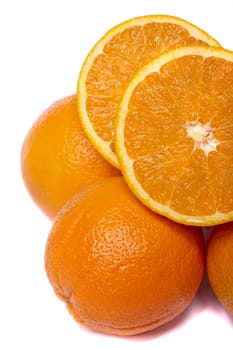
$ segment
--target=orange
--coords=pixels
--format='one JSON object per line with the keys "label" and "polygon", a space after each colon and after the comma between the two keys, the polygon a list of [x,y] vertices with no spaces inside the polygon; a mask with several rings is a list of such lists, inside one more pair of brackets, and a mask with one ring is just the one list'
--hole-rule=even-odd
{"label": "orange", "polygon": [[233,250],[233,222],[225,224],[216,226],[213,230],[212,234],[208,242],[207,249],[207,267],[208,277],[211,285],[216,295],[221,303],[228,312],[233,315]]}
{"label": "orange", "polygon": [[143,65],[148,62],[159,54],[171,48],[178,47],[185,45],[209,45],[218,46],[219,44],[211,37],[206,33],[192,24],[179,18],[173,16],[159,15],[151,15],[130,19],[112,28],[101,38],[88,55],[81,69],[78,82],[78,103],[81,120],[89,138],[99,152],[110,162],[115,166],[120,167],[114,149],[114,121],[119,102],[126,87],[136,71]]}
{"label": "orange", "polygon": [[50,218],[54,218],[57,212],[67,200],[84,186],[92,183],[102,178],[110,176],[115,176],[120,173],[107,162],[102,157],[94,148],[85,135],[81,125],[77,111],[76,94],[59,100],[46,109],[35,122],[29,131],[24,141],[21,152],[21,167],[24,181],[27,188],[33,199],[38,205]]}
{"label": "orange", "polygon": [[199,228],[179,224],[154,213],[144,206],[129,190],[122,177],[112,177],[98,182],[83,189],[66,204],[57,216],[50,233],[47,244],[45,256],[45,264],[48,278],[56,293],[67,305],[70,312],[77,321],[86,326],[103,332],[124,335],[138,334],[157,327],[175,318],[190,304],[202,280],[204,264],[204,253],[202,233]]}
{"label": "orange", "polygon": [[175,221],[190,225],[209,226],[233,220],[233,83],[233,53],[223,49],[203,46],[192,47],[188,46],[168,51],[140,69],[129,84],[122,98],[116,119],[116,151],[124,177],[131,189],[142,202],[156,212],[166,216]]}

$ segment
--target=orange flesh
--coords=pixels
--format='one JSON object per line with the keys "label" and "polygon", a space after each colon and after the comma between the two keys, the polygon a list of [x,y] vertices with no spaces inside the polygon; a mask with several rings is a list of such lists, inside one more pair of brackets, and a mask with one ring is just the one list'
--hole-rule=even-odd
{"label": "orange flesh", "polygon": [[150,23],[139,26],[133,26],[117,34],[110,40],[105,45],[102,52],[95,59],[87,76],[86,83],[86,89],[87,93],[86,106],[88,116],[95,131],[104,141],[112,141],[114,132],[114,120],[120,99],[127,85],[137,70],[152,59],[157,55],[169,49],[179,47],[185,45],[207,45],[206,43],[191,36],[183,27],[176,24],[166,23]]}
{"label": "orange flesh", "polygon": [[[233,205],[233,85],[233,63],[214,57],[204,58],[200,56],[189,56],[188,55],[177,59],[163,65],[158,73],[150,73],[134,90],[129,103],[127,116],[125,122],[125,145],[128,156],[134,161],[133,167],[137,180],[145,190],[155,201],[168,206],[181,214],[190,215],[211,215],[218,211],[224,213],[232,211]],[[211,129],[210,141],[216,140],[216,147],[206,154],[187,133],[186,122],[193,124],[210,125]]]}

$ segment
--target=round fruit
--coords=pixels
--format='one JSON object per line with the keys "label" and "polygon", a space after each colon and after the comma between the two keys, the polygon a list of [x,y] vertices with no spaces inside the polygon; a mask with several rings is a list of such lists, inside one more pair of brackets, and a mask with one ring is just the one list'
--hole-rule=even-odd
{"label": "round fruit", "polygon": [[233,315],[233,251],[233,222],[227,224],[221,225],[214,227],[214,228],[207,246],[207,267],[208,277],[212,287],[216,295],[222,304],[225,308],[229,312]]}
{"label": "round fruit", "polygon": [[166,216],[175,221],[190,225],[205,226],[210,226],[233,220],[233,139],[233,53],[224,49],[200,46],[189,46],[168,51],[140,69],[129,84],[122,98],[116,119],[116,131],[115,147],[123,175],[130,188],[140,200],[154,211]]}
{"label": "round fruit", "polygon": [[77,109],[76,95],[72,95],[61,99],[52,104],[35,122],[29,131],[24,141],[21,152],[21,166],[23,178],[26,186],[33,199],[38,205],[50,218],[54,218],[57,212],[67,200],[84,186],[92,183],[102,178],[119,174],[119,171],[110,165],[94,148],[85,135],[78,116]]}
{"label": "round fruit", "polygon": [[130,19],[118,25],[111,29],[101,38],[88,55],[84,63],[79,76],[78,85],[78,102],[81,120],[88,136],[91,141],[102,155],[115,166],[119,168],[119,163],[115,153],[114,140],[114,121],[118,107],[119,102],[124,91],[136,71],[145,64],[158,55],[169,49],[186,45],[205,45],[219,46],[216,40],[199,28],[190,23],[177,17],[164,15],[149,15]]}
{"label": "round fruit", "polygon": [[48,277],[57,295],[66,303],[69,310],[75,319],[86,326],[103,332],[124,335],[138,334],[155,328],[173,319],[181,313],[192,301],[203,277],[204,261],[204,252],[203,237],[199,228],[181,225],[154,213],[143,205],[129,190],[122,177],[112,177],[101,181],[85,188],[70,200],[59,213],[54,223],[48,239],[45,256],[45,264]]}

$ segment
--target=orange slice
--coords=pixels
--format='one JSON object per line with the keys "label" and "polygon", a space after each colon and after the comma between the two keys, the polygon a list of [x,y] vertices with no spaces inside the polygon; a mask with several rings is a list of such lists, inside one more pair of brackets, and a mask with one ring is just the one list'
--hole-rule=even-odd
{"label": "orange slice", "polygon": [[88,55],[81,69],[78,82],[78,105],[82,123],[88,137],[92,143],[101,154],[105,158],[117,168],[119,165],[114,148],[114,121],[119,102],[124,91],[129,82],[137,70],[159,54],[169,49],[186,45],[206,45],[219,46],[216,40],[200,29],[193,25],[181,19],[172,16],[157,15],[145,16],[131,19],[111,29],[94,47]]}
{"label": "orange slice", "polygon": [[223,49],[199,46],[200,47],[185,47],[171,50],[152,61],[136,73],[125,92],[120,104],[116,124],[116,151],[124,177],[131,189],[140,200],[154,211],[166,216],[178,222],[186,224],[205,226],[213,225],[233,220],[233,53]]}

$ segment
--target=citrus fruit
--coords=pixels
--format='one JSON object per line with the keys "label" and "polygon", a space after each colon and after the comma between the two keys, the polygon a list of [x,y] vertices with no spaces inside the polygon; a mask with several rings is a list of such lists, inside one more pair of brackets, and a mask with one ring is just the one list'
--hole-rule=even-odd
{"label": "citrus fruit", "polygon": [[186,224],[205,226],[209,226],[233,220],[233,83],[233,53],[223,49],[210,47],[199,46],[197,47],[184,47],[168,51],[146,65],[137,72],[125,91],[119,106],[116,124],[116,151],[124,177],[130,188],[141,201],[153,210],[174,220]]}
{"label": "citrus fruit", "polygon": [[88,55],[81,69],[78,81],[78,103],[81,120],[88,136],[90,140],[93,144],[104,157],[115,166],[120,167],[114,149],[114,121],[119,101],[123,92],[134,74],[141,66],[148,62],[157,55],[171,48],[187,45],[208,45],[218,46],[219,44],[211,37],[206,33],[192,24],[177,17],[162,15],[152,15],[134,18],[120,24],[111,29],[101,38]]}
{"label": "citrus fruit", "polygon": [[180,314],[191,302],[202,280],[204,264],[204,252],[203,237],[200,228],[182,225],[154,213],[141,203],[128,188],[122,177],[113,177],[104,179],[83,189],[66,203],[56,218],[48,238],[45,255],[45,264],[48,278],[56,293],[67,305],[70,312],[77,321],[84,325],[93,329],[108,333],[127,335],[141,333],[159,326],[171,320]]}
{"label": "citrus fruit", "polygon": [[42,113],[42,114],[35,122],[29,131],[24,141],[21,152],[21,166],[23,178],[26,186],[33,199],[38,205],[50,218],[54,218],[57,212],[69,198],[84,186],[102,178],[119,174],[118,170],[110,165],[95,149],[86,137],[78,117],[77,108],[76,95],[72,95],[58,100]]}
{"label": "citrus fruit", "polygon": [[212,287],[216,295],[221,303],[228,312],[233,315],[233,254],[232,256],[233,248],[233,222],[226,224],[215,226],[213,230],[207,245],[207,271],[209,280]]}

